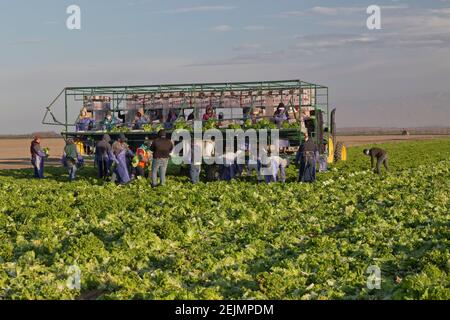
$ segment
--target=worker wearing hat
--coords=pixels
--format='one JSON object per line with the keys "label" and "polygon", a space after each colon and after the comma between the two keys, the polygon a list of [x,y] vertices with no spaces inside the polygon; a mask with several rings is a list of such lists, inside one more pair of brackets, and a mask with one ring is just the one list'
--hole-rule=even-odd
{"label": "worker wearing hat", "polygon": [[101,141],[99,141],[96,145],[95,161],[97,165],[98,171],[98,177],[101,179],[106,179],[109,175],[113,157],[112,152],[111,143],[111,138],[108,134],[104,134]]}
{"label": "worker wearing hat", "polygon": [[[380,148],[374,148],[370,149],[366,149],[362,152],[371,158],[371,169],[376,173],[381,176],[381,167],[383,164],[387,172],[389,172],[388,159],[388,155],[386,151]],[[376,162],[376,168],[375,165],[375,160]]]}
{"label": "worker wearing hat", "polygon": [[66,165],[69,171],[69,181],[74,181],[76,176],[78,157],[79,159],[79,154],[76,146],[73,139],[72,138],[68,138],[66,142],[66,145],[64,149],[64,156],[66,161]]}
{"label": "worker wearing hat", "polygon": [[114,169],[115,181],[121,185],[125,185],[131,181],[130,175],[128,169],[128,165],[127,158],[134,155],[133,154],[126,143],[127,139],[122,132],[112,146],[113,163]]}
{"label": "worker wearing hat", "polygon": [[274,114],[274,121],[278,128],[281,128],[282,124],[289,119],[286,113],[286,109],[284,104],[282,103],[280,103],[275,113]]}
{"label": "worker wearing hat", "polygon": [[142,113],[138,111],[136,114],[135,121],[134,119],[133,125],[133,129],[137,130],[141,130],[143,125],[148,124],[149,121],[148,120]]}
{"label": "worker wearing hat", "polygon": [[171,152],[173,151],[174,146],[171,140],[167,138],[165,130],[160,130],[158,133],[158,138],[154,140],[150,148],[153,153],[152,170],[152,187],[156,187],[158,184],[158,174],[159,176],[161,185],[165,185],[166,178],[165,178],[169,160]]}
{"label": "worker wearing hat", "polygon": [[114,117],[111,111],[108,111],[104,119],[101,124],[102,125],[102,129],[106,131],[110,131],[114,128],[119,124],[120,124],[120,120]]}
{"label": "worker wearing hat", "polygon": [[151,142],[148,137],[146,137],[144,142],[138,149],[137,147],[135,158],[134,156],[132,165],[134,169],[136,177],[145,177],[146,175],[146,170],[149,166],[149,164],[151,160],[151,154],[150,150]]}
{"label": "worker wearing hat", "polygon": [[307,133],[304,133],[304,141],[301,145],[297,153],[295,162],[299,165],[299,176],[298,181],[311,183],[315,182],[316,178],[316,165],[319,153],[318,145],[311,139]]}
{"label": "worker wearing hat", "polygon": [[34,136],[30,147],[31,158],[31,162],[34,168],[34,174],[35,178],[42,179],[44,178],[44,161],[48,156],[44,150],[42,149],[40,144],[41,140],[39,136]]}

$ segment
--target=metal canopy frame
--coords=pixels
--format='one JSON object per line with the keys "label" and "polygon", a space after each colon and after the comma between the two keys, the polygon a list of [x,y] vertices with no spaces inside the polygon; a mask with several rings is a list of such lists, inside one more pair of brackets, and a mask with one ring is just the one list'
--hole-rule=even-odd
{"label": "metal canopy frame", "polygon": [[[90,97],[101,96],[107,96],[111,98],[112,107],[114,112],[119,111],[118,107],[121,102],[130,100],[128,95],[148,95],[151,97],[158,94],[183,93],[186,98],[198,98],[197,94],[202,92],[206,93],[217,92],[222,94],[228,92],[251,92],[250,97],[255,92],[262,96],[263,91],[272,91],[299,90],[300,94],[300,109],[301,105],[303,89],[315,90],[315,101],[310,107],[324,111],[326,118],[325,122],[328,126],[329,120],[329,92],[328,87],[300,80],[281,80],[279,81],[240,82],[218,83],[173,84],[159,85],[108,86],[82,87],[66,87],[52,102],[47,108],[42,123],[46,125],[50,125],[65,126],[65,133],[69,132],[69,127],[73,127],[78,119],[73,123],[69,123],[68,116],[68,103],[69,99],[82,102],[86,96]],[[51,110],[64,94],[64,122],[58,121]],[[194,105],[190,105],[187,109],[198,109],[194,102]]]}

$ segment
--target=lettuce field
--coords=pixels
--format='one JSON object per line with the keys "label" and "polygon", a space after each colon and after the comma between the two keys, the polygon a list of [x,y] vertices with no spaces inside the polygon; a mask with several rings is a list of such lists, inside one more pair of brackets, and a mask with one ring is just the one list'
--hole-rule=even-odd
{"label": "lettuce field", "polygon": [[[151,189],[148,181],[140,180],[124,187],[97,181],[94,168],[84,167],[75,183],[67,183],[67,172],[61,168],[47,168],[45,181],[32,180],[32,170],[0,171],[0,299],[450,299],[450,139],[381,145],[390,155],[391,173],[380,177],[369,171],[370,160],[362,154],[363,147],[349,148],[349,162],[337,164],[327,173],[320,174],[314,185],[296,183],[296,167],[289,167],[287,184],[256,184],[256,176],[230,182],[190,184],[187,177],[170,175],[167,187]],[[367,286],[371,267],[379,268],[381,281],[379,288]],[[79,286],[69,286],[75,269],[79,278]]]}

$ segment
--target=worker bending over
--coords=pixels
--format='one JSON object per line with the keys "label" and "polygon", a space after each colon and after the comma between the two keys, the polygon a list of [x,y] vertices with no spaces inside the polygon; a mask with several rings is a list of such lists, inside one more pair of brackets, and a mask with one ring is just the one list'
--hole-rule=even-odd
{"label": "worker bending over", "polygon": [[366,155],[371,157],[371,170],[374,170],[375,160],[375,158],[377,162],[376,165],[376,171],[380,176],[381,174],[381,165],[385,165],[384,166],[387,172],[389,172],[388,163],[388,155],[386,151],[380,148],[374,148],[370,149],[366,149],[362,152]]}

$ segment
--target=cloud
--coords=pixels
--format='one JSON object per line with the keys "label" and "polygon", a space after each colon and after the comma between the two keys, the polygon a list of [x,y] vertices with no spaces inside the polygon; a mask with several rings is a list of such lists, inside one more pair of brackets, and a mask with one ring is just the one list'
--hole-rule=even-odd
{"label": "cloud", "polygon": [[280,13],[275,15],[275,17],[283,18],[290,17],[294,17],[305,16],[305,12],[304,11],[296,10],[290,10],[292,11],[286,11],[280,12]]}
{"label": "cloud", "polygon": [[362,8],[350,7],[326,7],[316,6],[311,9],[311,12],[324,15],[336,15],[346,13],[348,14],[351,13],[359,12],[363,10]]}
{"label": "cloud", "polygon": [[[279,13],[274,16],[281,18],[296,17],[300,17],[313,15],[336,16],[345,15],[349,15],[359,13],[365,14],[368,6],[361,6],[349,7],[343,6],[339,7],[323,6],[316,6],[309,9],[303,10],[304,11],[296,10],[284,11]],[[395,10],[406,9],[410,7],[407,5],[386,5],[384,6],[380,6],[382,10]]]}
{"label": "cloud", "polygon": [[432,9],[428,10],[430,13],[438,15],[450,15],[450,8],[441,8],[439,9]]}
{"label": "cloud", "polygon": [[395,30],[404,34],[417,35],[446,34],[450,34],[450,18],[443,16],[434,14],[431,12],[415,12],[407,15],[396,15],[384,17],[382,21],[383,27],[385,29]]}
{"label": "cloud", "polygon": [[191,13],[198,12],[213,12],[228,11],[237,9],[237,7],[235,6],[197,6],[195,7],[190,7],[178,8],[164,11],[164,13],[173,14]]}
{"label": "cloud", "polygon": [[144,5],[149,3],[153,1],[151,0],[137,0],[135,1],[130,1],[126,4],[129,6],[133,6]]}
{"label": "cloud", "polygon": [[361,47],[367,45],[371,45],[380,40],[376,37],[368,34],[318,34],[314,35],[306,35],[296,36],[297,43],[292,47],[305,52],[311,53],[335,48],[347,48]]}
{"label": "cloud", "polygon": [[215,26],[211,28],[212,31],[219,32],[228,32],[232,30],[232,27],[228,25],[217,25],[219,26]]}
{"label": "cloud", "polygon": [[306,54],[312,54],[318,52],[325,52],[331,49],[341,49],[350,50],[368,48],[372,50],[399,49],[440,48],[450,48],[450,34],[411,34],[399,32],[391,33],[373,33],[351,34],[327,34],[305,35],[295,36],[296,43],[292,48]]}
{"label": "cloud", "polygon": [[[387,48],[446,48],[450,47],[450,8],[440,8],[426,9],[413,7],[409,7],[405,5],[395,5],[391,6],[383,6],[382,10],[389,10],[385,13],[382,13],[382,31],[374,31],[369,34],[377,39],[377,47],[386,49]],[[333,20],[327,20],[319,22],[321,25],[336,28],[357,28],[361,30],[366,29],[365,23],[365,19],[349,19],[345,17]],[[407,8],[409,10],[402,10]]]}
{"label": "cloud", "polygon": [[48,41],[45,39],[22,39],[24,40],[19,40],[12,42],[11,42],[8,44],[12,46],[29,45],[39,45]]}
{"label": "cloud", "polygon": [[239,51],[254,50],[259,49],[263,46],[260,44],[253,43],[255,44],[246,43],[248,44],[241,44],[233,47],[234,50]]}
{"label": "cloud", "polygon": [[271,28],[266,26],[256,25],[251,25],[249,26],[245,26],[243,29],[246,31],[263,31],[270,30]]}
{"label": "cloud", "polygon": [[258,52],[244,53],[236,55],[230,58],[226,58],[211,60],[201,61],[186,65],[186,67],[199,67],[222,66],[245,65],[251,65],[264,63],[275,64],[282,59],[285,55],[284,50],[278,51],[268,51]]}

